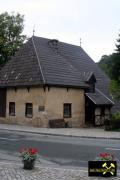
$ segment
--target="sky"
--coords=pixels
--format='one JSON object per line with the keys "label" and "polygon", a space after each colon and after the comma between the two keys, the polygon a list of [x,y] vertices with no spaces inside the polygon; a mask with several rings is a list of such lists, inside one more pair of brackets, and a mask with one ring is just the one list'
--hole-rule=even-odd
{"label": "sky", "polygon": [[35,35],[38,36],[53,39],[57,39],[60,41],[65,42],[76,45],[80,46],[80,37],[81,39],[81,46],[89,55],[95,62],[99,61],[104,54],[108,55],[113,53],[115,49],[116,38],[117,39],[120,32],[120,0],[0,0],[0,14],[6,11],[9,13],[13,12],[17,13],[18,12],[23,15],[25,20],[24,23],[24,31],[23,33],[30,37],[33,35],[33,29],[35,29]]}

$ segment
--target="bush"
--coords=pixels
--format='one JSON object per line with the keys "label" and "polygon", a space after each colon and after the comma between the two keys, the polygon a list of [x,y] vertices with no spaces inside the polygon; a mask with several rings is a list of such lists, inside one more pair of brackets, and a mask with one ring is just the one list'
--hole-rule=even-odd
{"label": "bush", "polygon": [[116,120],[111,120],[111,128],[114,130],[120,129],[120,121]]}
{"label": "bush", "polygon": [[104,121],[105,130],[108,131],[106,130],[111,130],[112,126],[111,128],[111,121],[107,119]]}
{"label": "bush", "polygon": [[110,120],[105,120],[104,124],[105,126],[105,130],[116,130],[120,129],[120,112],[118,112],[112,115],[112,119]]}
{"label": "bush", "polygon": [[118,113],[114,113],[112,116],[112,120],[116,120],[120,121],[120,112],[116,112]]}

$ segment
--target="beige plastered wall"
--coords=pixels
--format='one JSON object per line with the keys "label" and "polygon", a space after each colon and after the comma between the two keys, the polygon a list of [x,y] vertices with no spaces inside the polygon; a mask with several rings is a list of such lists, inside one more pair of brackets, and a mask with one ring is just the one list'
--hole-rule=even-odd
{"label": "beige plastered wall", "polygon": [[[3,121],[4,123],[15,124],[28,125],[33,126],[44,127],[48,127],[49,125],[48,121],[51,119],[56,119],[63,118],[63,104],[66,103],[71,103],[72,105],[72,117],[70,118],[66,118],[65,121],[68,121],[71,126],[74,127],[80,127],[84,125],[85,119],[85,105],[84,90],[80,89],[76,89],[68,88],[70,89],[64,88],[57,88],[53,87],[44,89],[39,87],[34,87],[36,88],[30,88],[29,90],[26,88],[20,88],[16,90],[14,89],[8,89],[7,92],[7,96],[6,101],[7,99],[6,106],[6,117],[5,119],[0,119],[1,123]],[[27,103],[33,103],[33,116],[34,117],[30,118],[25,117],[25,104]],[[9,113],[9,102],[15,102],[16,109],[15,110],[15,116],[10,116]],[[39,111],[39,106],[43,106],[45,107],[45,111]]]}

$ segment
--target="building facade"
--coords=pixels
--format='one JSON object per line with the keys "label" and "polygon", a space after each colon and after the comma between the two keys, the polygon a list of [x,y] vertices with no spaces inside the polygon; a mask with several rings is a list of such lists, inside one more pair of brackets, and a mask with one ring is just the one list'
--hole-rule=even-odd
{"label": "building facade", "polygon": [[[35,37],[31,37],[28,41],[15,55],[0,71],[0,123],[17,124],[41,127],[49,127],[49,121],[51,120],[64,119],[65,123],[67,123],[68,127],[81,127],[86,124],[99,125],[103,125],[105,119],[110,119],[111,108],[114,104],[110,98],[108,92],[109,79],[107,77],[96,65],[91,59],[84,51],[81,47],[75,46],[60,42],[57,40],[50,40],[43,38]],[[103,83],[106,83],[104,88]]]}

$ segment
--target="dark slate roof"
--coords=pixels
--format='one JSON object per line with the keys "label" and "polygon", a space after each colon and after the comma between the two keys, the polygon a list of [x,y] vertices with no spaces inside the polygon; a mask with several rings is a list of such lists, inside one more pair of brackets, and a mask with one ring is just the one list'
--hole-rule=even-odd
{"label": "dark slate roof", "polygon": [[112,113],[119,112],[120,112],[120,101],[115,101],[115,104],[112,109]]}
{"label": "dark slate roof", "polygon": [[110,80],[104,73],[97,65],[88,55],[81,47],[72,45],[71,44],[61,43],[59,45],[59,52],[63,57],[67,59],[69,63],[81,73],[83,74],[87,74],[89,72],[93,72],[96,78],[96,87],[106,94],[107,95],[109,94],[108,89],[108,85],[109,87]]}
{"label": "dark slate roof", "polygon": [[42,67],[44,76],[47,83],[53,84],[58,84],[62,81],[63,84],[79,85],[82,81],[86,81],[86,78],[93,72],[96,78],[97,84],[96,82],[96,87],[101,90],[101,91],[107,95],[109,94],[108,85],[109,87],[110,80],[102,71],[97,65],[86,53],[81,47],[57,41],[57,46],[52,45],[51,41],[52,40],[39,37],[34,37],[34,42],[41,66]]}
{"label": "dark slate roof", "polygon": [[79,71],[72,66],[66,59],[57,53],[53,51],[53,50],[48,44],[49,40],[44,38],[34,37],[32,37],[15,55],[2,69],[0,73],[0,86],[22,86],[27,85],[25,86],[34,85],[46,85],[44,84],[50,85],[63,86],[84,87],[88,87]]}
{"label": "dark slate roof", "polygon": [[[36,49],[43,74],[45,81],[46,84],[57,85],[64,85],[80,87],[80,86],[85,87],[87,86],[84,81],[84,79],[82,75],[77,69],[72,66],[70,62],[60,54],[59,54],[58,50],[50,46],[49,42],[50,40],[42,38],[34,37],[34,44]],[[59,45],[59,42],[58,43]]]}
{"label": "dark slate roof", "polygon": [[15,54],[15,56],[11,58],[1,70],[0,73],[0,86],[5,86],[3,87],[10,86],[23,86],[35,85],[42,84],[43,82],[42,76],[40,71],[39,68],[36,55],[35,52],[32,41],[30,40],[25,44],[24,44],[22,48]]}
{"label": "dark slate roof", "polygon": [[81,47],[61,42],[57,40],[52,40],[44,38],[34,36],[28,40],[23,46],[0,71],[0,87],[24,86],[43,85],[64,86],[80,88],[85,88],[89,85],[86,83],[94,73],[96,80],[96,88],[98,89],[107,96],[109,96],[108,90],[108,86],[110,81],[109,79],[95,63],[86,53]]}
{"label": "dark slate roof", "polygon": [[115,103],[104,94],[100,91],[96,89],[95,93],[85,93],[86,96],[96,105],[109,105],[113,106],[114,104]]}

